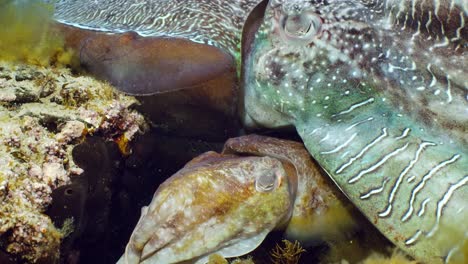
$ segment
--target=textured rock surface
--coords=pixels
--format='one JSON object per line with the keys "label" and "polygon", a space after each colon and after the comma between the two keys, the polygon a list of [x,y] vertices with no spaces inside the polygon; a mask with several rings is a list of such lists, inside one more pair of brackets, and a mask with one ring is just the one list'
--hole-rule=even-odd
{"label": "textured rock surface", "polygon": [[65,69],[47,69],[31,66],[0,63],[0,239],[7,242],[1,245],[8,252],[20,255],[29,261],[34,262],[40,259],[52,261],[58,257],[60,242],[67,232],[54,226],[49,218],[43,213],[51,202],[51,194],[53,190],[70,182],[71,178],[82,173],[82,169],[75,165],[71,156],[71,151],[86,135],[93,134],[111,140],[129,140],[146,127],[142,116],[129,108],[137,102],[134,98],[117,93],[109,86],[87,77],[74,77]]}

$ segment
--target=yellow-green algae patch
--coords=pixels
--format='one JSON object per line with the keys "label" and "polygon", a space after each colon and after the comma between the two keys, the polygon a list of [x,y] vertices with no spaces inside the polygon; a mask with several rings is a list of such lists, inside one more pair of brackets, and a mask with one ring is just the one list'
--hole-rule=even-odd
{"label": "yellow-green algae patch", "polygon": [[126,96],[115,91],[111,86],[88,77],[72,76],[67,69],[38,67],[0,62],[0,236],[3,242],[0,246],[3,250],[19,256],[31,263],[46,259],[48,263],[58,258],[61,239],[70,232],[69,228],[59,229],[53,225],[50,219],[44,212],[51,202],[51,192],[58,187],[69,183],[74,176],[83,172],[73,161],[71,154],[73,147],[82,141],[88,134],[92,133],[110,140],[121,138],[131,139],[138,133],[146,128],[143,117],[130,108],[137,101],[132,97]]}
{"label": "yellow-green algae patch", "polygon": [[372,254],[363,261],[362,264],[417,264],[420,262],[413,260],[411,260],[401,252],[399,251],[395,251],[392,255],[388,257],[377,253]]}
{"label": "yellow-green algae patch", "polygon": [[15,62],[23,62],[31,64],[45,66],[53,64],[56,65],[63,65],[74,64],[75,59],[71,50],[65,48],[64,44],[64,40],[58,31],[54,30],[52,18],[53,12],[53,4],[47,4],[42,1],[10,0],[0,0],[0,60]]}
{"label": "yellow-green algae patch", "polygon": [[[435,235],[435,242],[433,242],[438,244],[440,248],[444,248],[448,253],[445,262],[449,264],[463,264],[467,263],[468,259],[468,240],[465,233],[461,233],[457,231],[450,222],[446,219],[441,221],[439,227],[439,231]],[[459,242],[458,246],[454,248],[449,246],[453,244],[454,240]]]}

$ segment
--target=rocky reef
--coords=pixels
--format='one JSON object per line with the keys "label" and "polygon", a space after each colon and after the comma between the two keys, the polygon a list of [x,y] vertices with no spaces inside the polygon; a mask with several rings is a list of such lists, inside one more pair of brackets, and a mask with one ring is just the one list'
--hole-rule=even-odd
{"label": "rocky reef", "polygon": [[126,143],[146,128],[144,117],[131,108],[138,102],[134,98],[116,92],[111,86],[88,77],[72,75],[68,69],[60,68],[46,68],[28,65],[0,62],[0,246],[0,250],[19,256],[29,262],[45,261],[51,263],[58,258],[61,240],[69,234],[73,227],[73,218],[63,226],[54,226],[50,218],[43,213],[52,202],[51,194],[53,190],[70,183],[72,179],[84,171],[72,159],[72,149],[89,135],[95,135],[107,140],[115,140],[124,152]]}

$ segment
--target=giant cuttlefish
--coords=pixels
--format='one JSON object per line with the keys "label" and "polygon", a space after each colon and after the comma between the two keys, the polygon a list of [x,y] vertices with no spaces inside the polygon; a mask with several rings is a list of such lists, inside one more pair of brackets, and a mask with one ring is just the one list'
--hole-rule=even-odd
{"label": "giant cuttlefish", "polygon": [[468,244],[468,67],[467,47],[468,33],[467,21],[468,5],[467,0],[314,0],[270,0],[263,19],[253,36],[244,55],[245,123],[251,126],[259,125],[268,127],[295,126],[310,153],[350,199],[385,236],[417,259],[429,263],[467,263],[466,255]]}

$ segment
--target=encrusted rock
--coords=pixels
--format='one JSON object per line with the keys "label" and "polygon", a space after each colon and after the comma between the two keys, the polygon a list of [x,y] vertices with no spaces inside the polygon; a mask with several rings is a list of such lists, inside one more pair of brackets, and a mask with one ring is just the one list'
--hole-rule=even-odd
{"label": "encrusted rock", "polygon": [[100,136],[108,140],[130,140],[138,133],[146,129],[143,116],[129,108],[137,102],[134,98],[117,92],[110,86],[88,77],[72,76],[67,69],[45,68],[23,65],[14,65],[0,62],[0,238],[7,243],[0,245],[2,249],[13,254],[17,254],[29,262],[35,262],[39,260],[55,261],[59,254],[60,242],[67,233],[54,226],[49,217],[43,213],[52,201],[51,194],[53,190],[71,182],[71,178],[83,172],[72,160],[71,150],[88,134]]}

